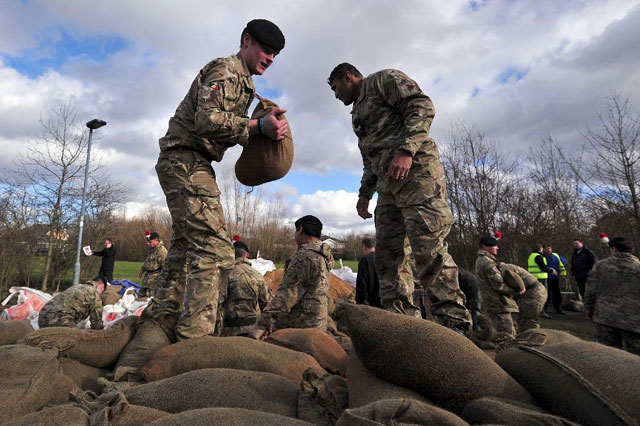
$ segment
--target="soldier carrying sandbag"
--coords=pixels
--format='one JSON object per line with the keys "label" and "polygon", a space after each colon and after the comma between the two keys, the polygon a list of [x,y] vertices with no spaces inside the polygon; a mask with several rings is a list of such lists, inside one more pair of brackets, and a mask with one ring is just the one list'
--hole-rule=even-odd
{"label": "soldier carrying sandbag", "polygon": [[326,244],[320,241],[322,226],[321,221],[313,215],[307,215],[295,221],[295,240],[299,248],[285,264],[285,270],[283,278],[273,298],[263,310],[250,333],[251,337],[258,339],[264,339],[273,331],[285,328],[317,328],[323,330],[327,329],[329,277],[330,271],[333,266],[333,258],[330,247]]}
{"label": "soldier carrying sandbag", "polygon": [[153,296],[157,283],[156,282],[158,279],[167,256],[167,250],[157,232],[150,232],[147,243],[149,248],[149,252],[138,274],[138,278],[143,278],[141,289],[139,295],[141,297],[148,297]]}
{"label": "soldier carrying sandbag", "polygon": [[229,336],[248,335],[258,316],[272,298],[272,294],[263,277],[251,264],[248,259],[249,255],[249,247],[242,241],[233,242],[235,253],[235,263],[230,273],[226,287],[220,289],[218,312],[218,322],[222,336]]}
{"label": "soldier carrying sandbag", "polygon": [[[504,282],[518,294],[515,298],[519,308],[518,327],[518,333],[531,329],[539,328],[539,322],[542,310],[547,300],[547,290],[538,279],[522,267],[512,264],[499,262],[498,266],[503,276]],[[524,294],[520,294],[523,288],[527,290]]]}
{"label": "soldier carrying sandbag", "polygon": [[55,296],[43,306],[39,314],[38,321],[39,328],[59,326],[62,327],[74,327],[81,321],[89,317],[91,324],[91,329],[100,330],[103,328],[102,316],[102,303],[100,295],[105,289],[105,284],[101,277],[97,277],[92,281],[82,284],[75,285],[62,292]]}

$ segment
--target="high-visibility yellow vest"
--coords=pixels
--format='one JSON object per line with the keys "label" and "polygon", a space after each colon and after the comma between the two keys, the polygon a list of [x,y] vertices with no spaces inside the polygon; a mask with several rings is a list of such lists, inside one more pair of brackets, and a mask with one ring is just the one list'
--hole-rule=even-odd
{"label": "high-visibility yellow vest", "polygon": [[557,253],[553,252],[552,255],[556,257],[560,266],[559,276],[566,276],[567,274],[566,268],[562,261],[560,257]]}
{"label": "high-visibility yellow vest", "polygon": [[538,279],[548,279],[548,273],[541,270],[535,260],[536,256],[541,256],[545,265],[547,264],[546,258],[540,253],[535,252],[531,253],[528,259],[528,272]]}

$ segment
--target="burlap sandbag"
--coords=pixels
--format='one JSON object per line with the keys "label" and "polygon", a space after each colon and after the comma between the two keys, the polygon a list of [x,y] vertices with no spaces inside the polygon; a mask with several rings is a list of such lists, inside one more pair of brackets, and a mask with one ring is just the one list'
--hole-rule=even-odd
{"label": "burlap sandbag", "polygon": [[297,411],[299,419],[321,426],[333,426],[341,416],[344,411],[348,406],[348,394],[347,385],[345,380],[342,376],[327,374],[321,377],[311,369],[307,369],[303,374],[303,380],[300,386],[300,392],[298,398],[298,406]]}
{"label": "burlap sandbag", "polygon": [[172,343],[160,325],[152,320],[147,320],[137,325],[134,338],[129,342],[120,355],[114,371],[114,380],[118,381],[122,380],[139,381],[143,380],[142,374],[140,370],[146,365],[156,351]]}
{"label": "burlap sandbag", "polygon": [[496,355],[496,362],[534,395],[542,407],[552,413],[584,425],[640,425],[640,357],[618,349],[587,341],[568,341],[539,347],[519,346],[500,351]]}
{"label": "burlap sandbag", "polygon": [[414,400],[406,399],[388,399],[378,401],[365,406],[346,410],[336,424],[338,426],[363,426],[386,425],[390,426],[417,425],[460,426],[468,426],[468,423],[463,420],[456,415],[439,407]]}
{"label": "burlap sandbag", "polygon": [[0,424],[11,419],[19,417],[38,410],[45,406],[52,396],[56,383],[55,379],[60,371],[60,366],[57,359],[58,351],[31,347],[23,345],[5,345],[0,348]]}
{"label": "burlap sandbag", "polygon": [[101,294],[101,298],[103,306],[106,305],[110,305],[114,304],[122,298],[118,291],[122,290],[122,285],[107,285],[104,292]]}
{"label": "burlap sandbag", "polygon": [[89,426],[89,419],[87,413],[80,408],[69,405],[58,405],[19,417],[2,424],[4,426]]}
{"label": "burlap sandbag", "polygon": [[346,374],[348,357],[345,351],[338,343],[335,339],[326,332],[315,328],[299,329],[286,329],[278,330],[271,334],[265,341],[279,346],[306,353],[314,357],[324,369],[333,374],[337,374],[344,377]]}
{"label": "burlap sandbag", "polygon": [[195,409],[213,407],[234,407],[262,411],[296,418],[298,386],[280,375],[255,371],[247,371],[219,368],[208,368],[189,372],[154,382],[133,387],[123,392],[129,403],[154,408],[171,413],[176,413]]}
{"label": "burlap sandbag", "polygon": [[302,426],[308,426],[312,424],[297,419],[281,416],[276,414],[238,408],[205,408],[201,409],[188,411],[176,414],[148,423],[148,426],[182,426],[186,425],[193,426]]}
{"label": "burlap sandbag", "polygon": [[520,345],[533,346],[538,346],[554,344],[569,341],[581,341],[581,339],[569,333],[558,330],[537,328],[539,329],[530,329],[516,335],[500,342],[497,347],[499,351],[507,348]]}
{"label": "burlap sandbag", "polygon": [[102,386],[98,381],[98,379],[107,375],[110,371],[106,369],[102,369],[83,364],[78,361],[64,357],[60,357],[59,360],[63,373],[77,384],[81,389],[86,391],[89,390],[99,394],[102,390]]}
{"label": "burlap sandbag", "polygon": [[110,328],[102,330],[90,330],[65,327],[47,327],[28,334],[24,339],[25,343],[30,346],[50,347],[58,349],[63,355],[88,365],[101,368],[111,366],[117,361],[120,354],[129,341],[133,338],[135,331],[133,327],[137,321],[136,315],[121,319]]}
{"label": "burlap sandbag", "polygon": [[71,401],[73,396],[83,391],[81,389],[71,378],[60,372],[53,380],[54,382],[54,390],[52,391],[50,400],[47,402],[47,406],[51,406],[67,404]]}
{"label": "burlap sandbag", "polygon": [[134,405],[129,405],[124,412],[120,414],[120,416],[112,420],[110,426],[138,426],[145,425],[158,419],[170,416],[172,414],[152,408]]}
{"label": "burlap sandbag", "polygon": [[471,402],[466,406],[461,415],[463,419],[471,424],[483,424],[494,423],[509,426],[519,426],[523,425],[532,426],[579,426],[578,424],[570,421],[559,416],[552,415],[537,408],[526,404],[521,404],[496,398],[481,398]]}
{"label": "burlap sandbag", "polygon": [[287,378],[298,385],[302,379],[302,373],[308,368],[312,368],[319,374],[327,373],[312,356],[306,354],[244,337],[207,337],[189,339],[163,348],[157,351],[142,371],[146,381],[150,382],[173,376],[194,370],[206,368],[225,368],[273,373]]}
{"label": "burlap sandbag", "polygon": [[0,346],[12,344],[21,339],[34,330],[31,325],[30,320],[26,319],[20,320],[0,320]]}
{"label": "burlap sandbag", "polygon": [[349,400],[349,408],[357,408],[380,400],[391,399],[411,399],[426,403],[432,403],[428,399],[415,391],[390,383],[379,378],[373,373],[364,367],[354,352],[349,358],[347,377],[347,381]]}
{"label": "burlap sandbag", "polygon": [[346,311],[348,326],[355,351],[363,365],[382,379],[417,391],[444,408],[459,413],[469,401],[485,396],[492,396],[524,402],[536,405],[532,396],[467,338],[434,322],[392,313],[387,311],[362,305],[347,304]]}
{"label": "burlap sandbag", "polygon": [[[284,139],[276,142],[264,135],[256,134],[249,135],[249,144],[245,146],[235,165],[235,173],[239,182],[247,186],[255,186],[279,179],[285,176],[291,168],[294,154],[294,148],[291,130],[289,125]],[[273,102],[258,96],[259,102],[250,118],[257,119],[264,117],[272,110],[279,107]],[[281,114],[276,118],[287,121],[285,115]]]}

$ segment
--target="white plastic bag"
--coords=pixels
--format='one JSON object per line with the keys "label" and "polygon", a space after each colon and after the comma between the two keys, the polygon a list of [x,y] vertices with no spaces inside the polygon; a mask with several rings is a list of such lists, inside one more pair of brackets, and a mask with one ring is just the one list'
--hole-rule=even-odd
{"label": "white plastic bag", "polygon": [[342,259],[339,259],[340,264],[341,268],[339,269],[331,269],[331,273],[348,283],[355,288],[356,286],[357,274],[353,272],[351,268],[343,265]]}

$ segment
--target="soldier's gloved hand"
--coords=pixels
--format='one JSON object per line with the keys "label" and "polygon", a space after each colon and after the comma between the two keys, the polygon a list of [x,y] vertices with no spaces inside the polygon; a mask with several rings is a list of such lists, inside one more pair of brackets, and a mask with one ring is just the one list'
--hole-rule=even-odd
{"label": "soldier's gloved hand", "polygon": [[395,155],[391,163],[389,168],[386,173],[386,177],[387,176],[394,180],[400,180],[404,179],[408,176],[412,163],[412,156],[410,153],[403,151],[398,151]]}
{"label": "soldier's gloved hand", "polygon": [[271,139],[279,141],[284,138],[288,128],[288,123],[284,120],[280,120],[276,117],[286,112],[286,110],[281,108],[275,108],[269,112],[269,114],[264,117],[264,134]]}
{"label": "soldier's gloved hand", "polygon": [[363,196],[360,196],[356,205],[356,207],[358,215],[364,219],[367,219],[372,217],[371,213],[368,211],[369,199]]}

